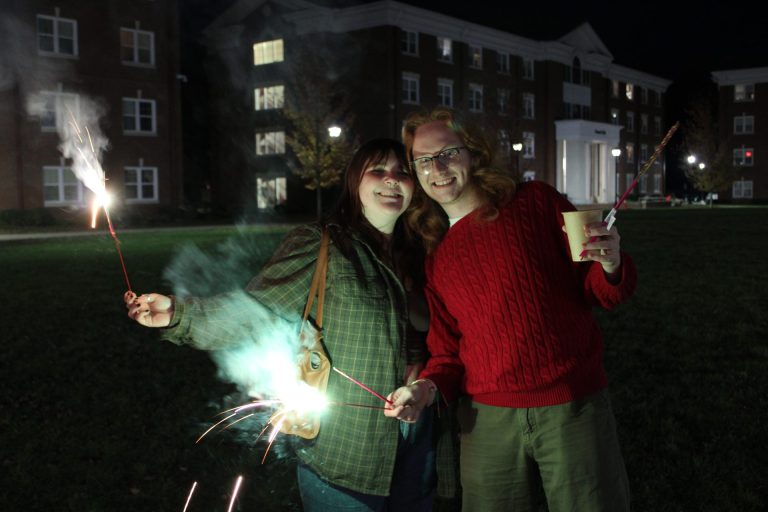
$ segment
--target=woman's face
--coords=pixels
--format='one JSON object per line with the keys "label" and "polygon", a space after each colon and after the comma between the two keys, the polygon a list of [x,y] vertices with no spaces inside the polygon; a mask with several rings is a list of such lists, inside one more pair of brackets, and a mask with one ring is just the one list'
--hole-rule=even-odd
{"label": "woman's face", "polygon": [[383,233],[392,233],[397,220],[410,204],[414,188],[414,183],[408,168],[403,168],[393,152],[390,152],[385,160],[378,162],[369,162],[363,171],[358,191],[363,214],[370,224]]}

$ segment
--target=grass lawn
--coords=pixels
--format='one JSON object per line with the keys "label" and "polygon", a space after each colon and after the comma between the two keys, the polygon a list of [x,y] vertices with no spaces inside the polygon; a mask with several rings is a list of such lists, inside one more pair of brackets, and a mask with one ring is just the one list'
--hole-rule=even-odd
{"label": "grass lawn", "polygon": [[[107,234],[96,237],[0,243],[0,303],[2,307],[0,454],[0,510],[181,512],[192,481],[200,483],[188,512],[226,510],[236,475],[245,475],[236,511],[288,511],[300,509],[291,457],[269,456],[265,465],[259,465],[264,448],[225,432],[194,443],[235,390],[216,379],[216,369],[207,354],[158,341],[156,334],[127,320],[121,298],[125,286],[112,240]],[[630,477],[634,511],[759,511],[768,503],[766,428],[768,421],[768,262],[768,208],[622,210],[618,222],[624,248],[635,258],[641,276],[636,296],[613,312],[598,312],[606,337],[606,362],[623,451]],[[212,251],[235,232],[227,227],[195,231],[129,232],[119,235],[133,288],[138,292],[171,290],[162,273],[180,246],[190,242]],[[234,279],[244,281],[262,265],[286,230],[282,228],[263,228],[241,235]]]}

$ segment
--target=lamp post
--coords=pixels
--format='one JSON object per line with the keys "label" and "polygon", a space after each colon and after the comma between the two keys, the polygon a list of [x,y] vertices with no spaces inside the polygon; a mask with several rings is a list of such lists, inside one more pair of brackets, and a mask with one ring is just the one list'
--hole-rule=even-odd
{"label": "lamp post", "polygon": [[520,155],[524,145],[520,142],[512,144],[512,148],[516,155],[516,171],[520,180],[522,177],[520,166]]}
{"label": "lamp post", "polygon": [[618,202],[619,196],[619,158],[621,154],[621,149],[617,147],[611,149],[611,153],[614,158],[615,162],[615,202]]}

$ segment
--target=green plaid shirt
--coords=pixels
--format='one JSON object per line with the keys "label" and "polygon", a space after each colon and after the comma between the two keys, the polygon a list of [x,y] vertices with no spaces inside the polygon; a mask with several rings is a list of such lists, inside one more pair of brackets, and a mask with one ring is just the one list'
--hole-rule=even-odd
{"label": "green plaid shirt", "polygon": [[[407,308],[404,288],[393,272],[378,258],[367,244],[354,237],[353,246],[362,267],[364,279],[358,277],[351,262],[330,243],[323,322],[325,343],[332,363],[335,367],[384,395],[402,385],[406,370],[406,341]],[[323,416],[319,435],[313,440],[293,439],[297,456],[330,483],[367,494],[388,495],[393,472],[399,433],[399,422],[383,415],[381,410],[331,406]],[[306,301],[319,250],[321,232],[319,225],[308,225],[296,229],[289,233],[271,260],[247,287],[247,292],[258,302],[284,318],[300,318]],[[216,322],[216,312],[230,305],[214,297],[210,299],[189,299],[177,301],[171,328],[166,330],[163,337],[178,344],[188,344],[196,348],[210,350],[231,346],[233,342],[226,325],[237,317],[238,311],[227,311],[228,322]],[[382,407],[383,402],[332,370],[327,389],[328,398],[335,401]]]}

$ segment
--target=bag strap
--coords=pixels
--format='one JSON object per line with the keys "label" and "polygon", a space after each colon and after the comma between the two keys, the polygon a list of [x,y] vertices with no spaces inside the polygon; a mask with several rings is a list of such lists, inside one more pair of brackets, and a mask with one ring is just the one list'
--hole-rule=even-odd
{"label": "bag strap", "polygon": [[317,263],[312,280],[303,316],[303,322],[307,321],[316,295],[318,296],[317,311],[315,322],[318,328],[322,329],[323,308],[325,291],[325,285],[327,272],[328,250],[330,236],[326,227],[323,227],[319,252],[318,254]]}

